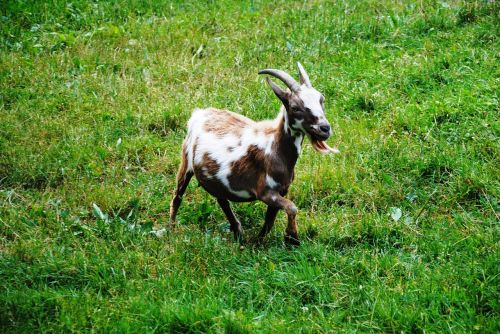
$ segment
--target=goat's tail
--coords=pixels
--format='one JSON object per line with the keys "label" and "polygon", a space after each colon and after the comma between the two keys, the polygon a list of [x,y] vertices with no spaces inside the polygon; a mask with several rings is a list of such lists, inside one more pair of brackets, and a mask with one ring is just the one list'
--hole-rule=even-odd
{"label": "goat's tail", "polygon": [[194,148],[195,144],[196,137],[195,139],[196,128],[200,126],[203,118],[202,115],[203,109],[195,109],[192,114],[188,122],[187,129],[187,134],[183,143],[183,147],[182,149],[184,157],[185,155],[187,166],[187,171],[192,172],[193,170]]}

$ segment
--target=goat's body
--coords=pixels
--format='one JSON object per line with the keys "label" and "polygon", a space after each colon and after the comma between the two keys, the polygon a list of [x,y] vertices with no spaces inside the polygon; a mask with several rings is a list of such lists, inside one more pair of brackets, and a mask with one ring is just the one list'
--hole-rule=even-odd
{"label": "goat's body", "polygon": [[183,154],[187,162],[187,172],[192,172],[206,191],[216,197],[238,202],[253,201],[259,198],[269,188],[276,190],[281,193],[286,193],[293,177],[293,170],[303,136],[299,136],[285,160],[275,154],[280,145],[280,117],[272,121],[256,122],[241,115],[228,111],[209,108],[207,109],[195,109],[188,123],[188,133],[184,143]]}
{"label": "goat's body", "polygon": [[278,70],[265,70],[258,72],[272,75],[280,79],[290,88],[290,92],[286,92],[267,79],[272,89],[284,104],[276,120],[256,122],[236,113],[212,108],[195,110],[188,123],[188,132],[183,144],[181,162],[177,178],[177,185],[170,209],[170,219],[173,225],[184,193],[193,174],[205,190],[216,198],[229,221],[236,238],[240,239],[242,235],[241,225],[231,209],[228,201],[241,202],[259,200],[268,205],[263,228],[258,237],[262,240],[271,229],[279,210],[284,210],[288,217],[285,239],[292,243],[298,243],[297,225],[295,220],[297,209],[293,203],[284,197],[294,177],[294,168],[300,153],[302,143],[306,133],[311,139],[314,148],[321,152],[332,151],[323,141],[331,135],[330,127],[324,115],[323,96],[311,86],[308,77],[300,64],[298,64],[302,86],[286,73]]}
{"label": "goat's body", "polygon": [[173,224],[184,193],[192,176],[195,175],[201,186],[209,193],[215,197],[226,215],[236,238],[241,238],[242,232],[241,224],[230,209],[229,201],[240,202],[260,200],[268,205],[264,225],[259,236],[262,240],[272,227],[279,209],[285,210],[289,220],[286,236],[293,242],[298,242],[297,227],[295,221],[296,207],[292,202],[284,198],[294,177],[294,167],[298,157],[304,136],[301,132],[294,132],[287,127],[286,115],[283,110],[275,120],[256,122],[245,117],[229,111],[207,108],[209,109],[195,109],[188,123],[188,133],[183,144],[181,162],[177,178],[177,188],[171,203],[170,216]]}

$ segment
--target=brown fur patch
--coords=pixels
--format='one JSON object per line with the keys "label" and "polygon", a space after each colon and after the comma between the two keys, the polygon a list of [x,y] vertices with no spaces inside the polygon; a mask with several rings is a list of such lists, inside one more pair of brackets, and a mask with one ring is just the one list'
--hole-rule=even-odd
{"label": "brown fur patch", "polygon": [[210,178],[205,175],[199,167],[195,167],[194,172],[199,183],[208,193],[217,198],[225,199],[236,202],[241,202],[254,201],[256,198],[252,196],[251,198],[240,198],[229,191],[223,183],[216,177]]}
{"label": "brown fur patch", "polygon": [[253,145],[247,149],[247,154],[240,159],[232,163],[231,168],[231,173],[228,178],[231,188],[235,190],[246,190],[257,194],[265,185],[265,177],[266,173],[265,164],[266,160],[264,151],[260,149],[257,146]]}
{"label": "brown fur patch", "polygon": [[270,135],[276,132],[276,129],[272,127],[268,127],[264,128],[264,134],[266,135]]}
{"label": "brown fur patch", "polygon": [[208,132],[213,133],[218,136],[222,137],[228,134],[233,134],[237,136],[241,136],[242,128],[252,125],[252,121],[242,116],[232,112],[224,110],[214,109],[210,109],[210,115],[209,119],[205,122],[204,126],[204,130]]}
{"label": "brown fur patch", "polygon": [[255,198],[245,199],[240,198],[230,192],[216,175],[220,169],[220,165],[213,159],[212,159],[208,153],[204,153],[201,164],[194,166],[194,173],[200,185],[209,193],[217,198],[226,199],[233,201],[250,201],[255,200]]}
{"label": "brown fur patch", "polygon": [[206,168],[207,169],[207,173],[212,176],[216,175],[219,170],[220,166],[219,165],[216,161],[212,159],[208,153],[205,153],[203,156],[202,166]]}
{"label": "brown fur patch", "polygon": [[267,172],[280,186],[276,190],[282,195],[286,194],[290,185],[294,178],[294,168],[298,157],[298,153],[295,144],[295,137],[291,136],[283,131],[284,125],[284,120],[281,120],[278,130],[275,135],[275,140],[272,147],[273,153],[268,159],[267,163],[269,167]]}

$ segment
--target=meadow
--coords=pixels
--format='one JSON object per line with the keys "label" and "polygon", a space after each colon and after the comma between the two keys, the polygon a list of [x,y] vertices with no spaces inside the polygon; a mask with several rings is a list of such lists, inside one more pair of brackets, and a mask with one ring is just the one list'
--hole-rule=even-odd
{"label": "meadow", "polygon": [[[497,1],[422,0],[266,1],[120,1],[18,1],[0,2],[0,332],[4,333],[68,332],[143,333],[359,333],[496,333],[500,332],[499,255],[499,104],[498,100],[499,6]],[[328,143],[341,149],[340,155],[319,155],[305,142],[288,197],[297,205],[301,246],[291,248],[284,243],[285,214],[280,213],[276,224],[262,245],[247,242],[242,250],[232,238],[226,219],[214,199],[192,180],[180,209],[178,227],[161,235],[155,231],[165,228],[187,119],[194,108],[210,106],[229,109],[255,119],[275,118],[280,104],[257,70],[277,67],[297,76],[296,61],[303,63],[315,87],[325,95],[327,115],[335,133]],[[258,234],[263,222],[265,205],[258,202],[232,205],[249,238]]]}

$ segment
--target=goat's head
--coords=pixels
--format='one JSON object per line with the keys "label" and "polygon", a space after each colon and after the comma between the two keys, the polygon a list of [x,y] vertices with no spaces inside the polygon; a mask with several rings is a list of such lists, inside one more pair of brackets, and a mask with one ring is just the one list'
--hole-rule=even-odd
{"label": "goat's head", "polygon": [[323,154],[329,152],[338,153],[338,150],[328,146],[324,141],[330,137],[332,132],[330,125],[325,116],[324,105],[324,96],[311,85],[308,75],[300,63],[298,63],[300,81],[300,85],[287,73],[283,71],[274,69],[266,69],[259,71],[259,74],[269,74],[279,79],[286,84],[290,91],[284,90],[274,83],[271,79],[267,78],[268,83],[276,95],[282,102],[286,110],[286,120],[288,127],[294,131],[298,131],[308,135],[315,149]]}

